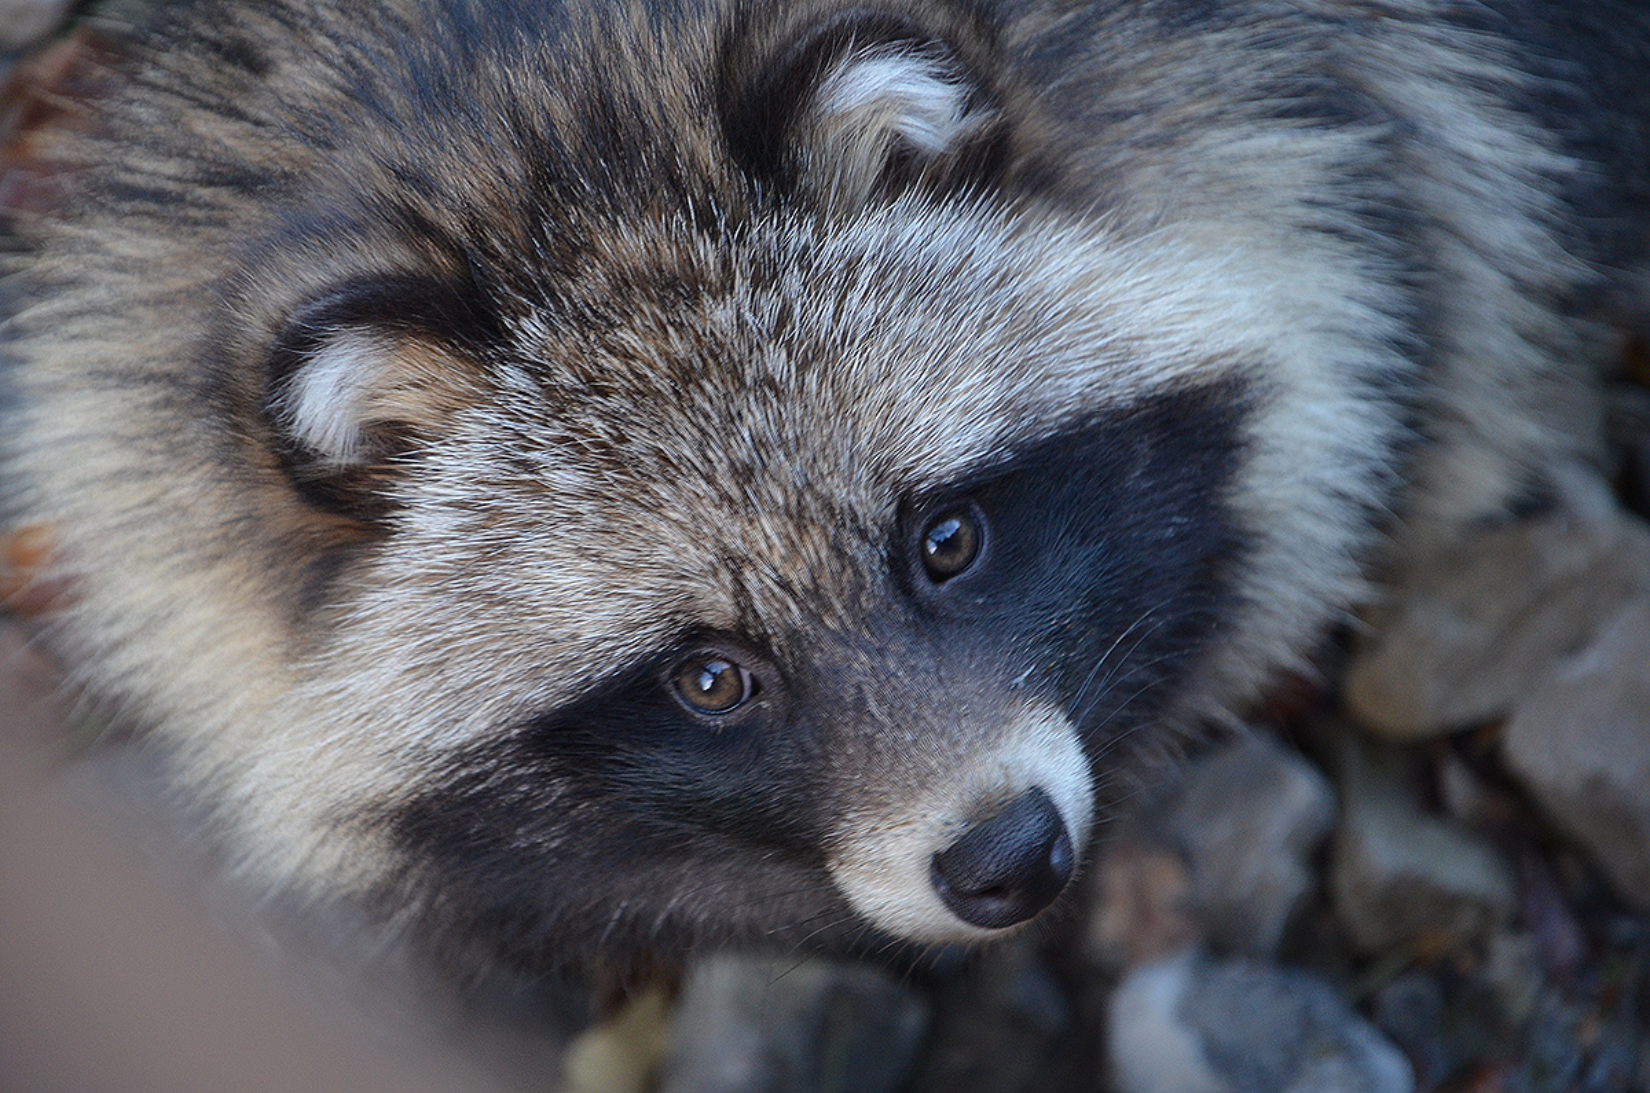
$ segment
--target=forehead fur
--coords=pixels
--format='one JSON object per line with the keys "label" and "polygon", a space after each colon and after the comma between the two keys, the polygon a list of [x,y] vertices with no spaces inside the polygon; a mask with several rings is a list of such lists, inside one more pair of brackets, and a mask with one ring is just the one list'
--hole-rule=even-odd
{"label": "forehead fur", "polygon": [[[1256,305],[1216,280],[1219,263],[1180,254],[1168,239],[1125,240],[1088,227],[1037,224],[985,207],[929,207],[914,202],[871,213],[834,230],[780,216],[743,236],[697,235],[682,221],[627,225],[617,230],[586,277],[554,285],[548,306],[526,312],[514,323],[509,413],[532,420],[528,447],[559,469],[590,470],[644,493],[668,482],[672,494],[689,478],[719,479],[730,468],[782,504],[803,481],[842,497],[934,486],[991,461],[1011,437],[1023,443],[1057,432],[1081,416],[1131,404],[1147,392],[1223,378],[1238,356],[1253,361],[1260,345],[1244,345],[1240,321],[1211,336],[1191,332]],[[706,465],[682,468],[683,452],[699,453]],[[761,499],[741,490],[741,504]]]}

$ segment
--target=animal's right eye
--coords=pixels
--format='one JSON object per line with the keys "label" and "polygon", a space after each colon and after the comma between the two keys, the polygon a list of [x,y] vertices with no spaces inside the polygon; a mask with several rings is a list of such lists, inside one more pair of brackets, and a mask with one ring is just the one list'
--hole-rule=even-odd
{"label": "animal's right eye", "polygon": [[925,572],[935,584],[940,584],[966,571],[979,556],[984,540],[983,520],[975,508],[969,506],[945,511],[930,519],[921,532],[918,544],[919,556]]}
{"label": "animal's right eye", "polygon": [[750,671],[742,665],[713,654],[701,654],[689,658],[678,666],[672,678],[672,687],[679,700],[692,712],[715,715],[730,713],[750,700],[757,691],[756,679]]}

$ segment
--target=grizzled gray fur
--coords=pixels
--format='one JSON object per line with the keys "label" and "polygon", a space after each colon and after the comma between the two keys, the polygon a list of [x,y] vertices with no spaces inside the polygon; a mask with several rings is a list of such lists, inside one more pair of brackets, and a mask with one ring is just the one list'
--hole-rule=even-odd
{"label": "grizzled gray fur", "polygon": [[1594,370],[1644,317],[1650,17],[1629,0],[978,0],[324,0],[200,0],[111,15],[95,28],[86,115],[35,136],[38,208],[12,219],[0,466],[10,525],[50,528],[73,596],[55,636],[93,688],[141,716],[248,876],[306,898],[355,900],[449,952],[533,969],[584,950],[752,941],[829,949],[989,939],[1037,918],[1067,891],[1129,755],[1239,709],[1367,596],[1371,569],[1538,495],[1546,469],[1594,450]]}

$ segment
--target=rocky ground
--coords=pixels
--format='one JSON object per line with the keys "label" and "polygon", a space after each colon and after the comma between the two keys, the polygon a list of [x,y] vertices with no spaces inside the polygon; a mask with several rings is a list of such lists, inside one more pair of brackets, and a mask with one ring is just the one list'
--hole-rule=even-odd
{"label": "rocky ground", "polygon": [[[1324,681],[1290,687],[1242,733],[1209,743],[1180,767],[1153,774],[1104,832],[1083,895],[1052,928],[990,950],[894,969],[779,957],[709,956],[687,968],[678,987],[635,993],[600,1022],[580,989],[503,989],[476,1014],[442,1006],[420,1014],[417,1028],[475,1060],[497,1085],[597,1093],[828,1093],[1343,1093],[1609,1093],[1650,1090],[1650,465],[1650,370],[1639,359],[1635,377],[1612,390],[1612,466],[1568,472],[1551,506],[1395,575],[1395,594],[1325,660]],[[56,667],[35,648],[26,614],[43,604],[15,596],[0,635],[0,733],[39,742],[41,721],[74,722],[74,713],[51,703]],[[16,57],[60,4],[0,0],[0,61]],[[124,777],[118,742],[82,754],[99,787]],[[12,869],[0,854],[0,898],[35,880]],[[30,544],[12,541],[8,564],[25,571]],[[0,996],[0,1048],[16,1007]]]}

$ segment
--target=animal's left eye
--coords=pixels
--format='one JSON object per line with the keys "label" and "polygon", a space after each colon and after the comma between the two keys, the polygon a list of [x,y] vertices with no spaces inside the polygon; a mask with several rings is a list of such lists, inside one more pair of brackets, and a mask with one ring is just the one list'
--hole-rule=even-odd
{"label": "animal's left eye", "polygon": [[976,508],[970,506],[945,511],[931,519],[923,528],[918,547],[923,568],[932,581],[938,584],[957,576],[969,568],[979,556],[984,539],[983,519]]}
{"label": "animal's left eye", "polygon": [[701,654],[685,660],[676,670],[672,682],[675,693],[687,708],[694,712],[708,714],[726,714],[743,705],[753,697],[757,689],[756,679],[745,666],[712,654]]}

